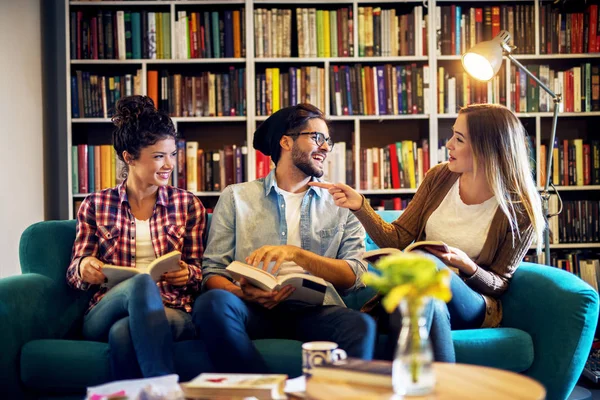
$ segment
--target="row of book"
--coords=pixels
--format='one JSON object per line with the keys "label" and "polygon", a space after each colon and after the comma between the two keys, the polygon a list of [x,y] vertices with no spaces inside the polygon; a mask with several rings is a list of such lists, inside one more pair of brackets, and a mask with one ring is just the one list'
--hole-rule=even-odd
{"label": "row of book", "polygon": [[125,165],[117,156],[113,146],[111,145],[94,145],[81,144],[72,146],[72,150],[71,154],[72,158],[71,170],[72,182],[72,194],[85,194],[113,187],[124,179],[123,173]]}
{"label": "row of book", "polygon": [[[557,71],[552,69],[547,65],[528,64],[528,69],[553,91],[563,95],[559,110],[561,112],[583,112],[600,111],[600,66],[589,63],[584,63],[564,71]],[[544,112],[553,110],[553,103],[548,93],[539,87],[537,83],[523,72],[511,66],[511,97],[513,110],[519,112]]]}
{"label": "row of book", "polygon": [[[354,57],[354,34],[353,7],[345,7],[334,10],[324,10],[312,8],[296,8],[297,50],[299,57]],[[268,52],[265,52],[264,56],[269,57]],[[291,47],[291,41],[289,41],[287,46]],[[290,51],[283,52],[289,56]],[[267,12],[269,10],[263,10],[263,14]],[[256,33],[261,34],[258,28]],[[260,21],[257,27],[260,28]],[[289,32],[291,32],[291,24]]]}
{"label": "row of book", "polygon": [[126,10],[100,10],[89,12],[81,10],[70,12],[70,59],[167,59],[171,59],[171,16],[169,12],[151,12],[144,10],[137,12]]}
{"label": "row of book", "polygon": [[430,166],[429,149],[429,139],[423,139],[419,142],[407,140],[392,143],[382,148],[361,148],[359,153],[360,159],[359,167],[360,173],[360,188],[364,190],[392,189],[409,188],[415,189],[422,181]]}
{"label": "row of book", "polygon": [[[600,185],[600,140],[592,140],[585,143],[583,139],[561,140],[555,137],[555,142],[553,148],[553,157],[551,181],[554,185],[569,186]],[[543,186],[546,178],[547,160],[547,144],[540,144],[540,176],[539,185]]]}
{"label": "row of book", "polygon": [[389,210],[404,210],[408,205],[411,199],[412,198],[406,198],[394,197],[387,199],[375,199],[377,198],[366,197],[365,199],[374,209],[378,211]]}
{"label": "row of book", "polygon": [[166,70],[157,71],[149,70],[147,74],[147,80],[148,96],[153,99],[158,108],[167,111],[174,117],[193,117],[240,116],[246,115],[246,68],[236,68],[230,65],[228,72],[220,73],[202,72],[195,76],[184,76],[180,74],[171,74]]}
{"label": "row of book", "polygon": [[108,76],[92,74],[90,72],[77,70],[71,77],[71,110],[73,118],[107,118],[112,116],[117,101],[122,97],[142,93],[141,76],[143,70],[138,70],[135,75],[130,74],[126,74],[122,76]]}
{"label": "row of book", "polygon": [[[551,244],[563,243],[596,243],[600,242],[600,227],[599,210],[600,202],[597,200],[572,200],[564,201],[562,210],[558,216],[550,217],[549,222]],[[551,196],[549,206],[549,210],[551,215],[558,213],[560,207],[556,196]]]}
{"label": "row of book", "polygon": [[[201,149],[197,141],[186,141],[181,139],[177,141],[178,155],[176,174],[174,178],[177,186],[193,192],[202,191],[221,191],[228,185],[247,181],[247,171],[245,167],[247,163],[247,146],[226,145],[221,149]],[[184,149],[186,155],[182,154]]]}
{"label": "row of book", "polygon": [[449,71],[441,65],[438,69],[438,113],[442,114],[447,113],[453,114],[459,111],[461,107],[468,104],[485,103],[506,104],[506,75],[501,71],[489,81],[485,82],[479,81],[470,77],[466,72],[460,72],[454,73]]}
{"label": "row of book", "polygon": [[540,54],[563,54],[586,53],[596,53],[600,52],[600,26],[598,25],[599,9],[597,4],[589,4],[586,8],[584,12],[570,13],[558,13],[548,4],[542,4],[539,11],[540,17]]}
{"label": "row of book", "polygon": [[183,10],[177,11],[177,20],[175,24],[175,58],[180,59],[211,58],[238,58],[245,57],[246,46],[245,39],[245,8],[231,10],[217,11],[189,12]]}
{"label": "row of book", "polygon": [[517,5],[505,5],[478,7],[464,7],[459,5],[445,6],[436,6],[437,55],[461,55],[478,42],[490,40],[502,30],[506,30],[513,35],[512,40],[509,44],[516,47],[514,54],[535,54],[535,26],[534,22],[535,10],[535,5]]}
{"label": "row of book", "polygon": [[423,15],[423,6],[414,6],[410,12],[401,14],[396,9],[383,9],[379,7],[358,7],[358,53],[359,57],[381,56],[385,57],[396,56],[420,56],[427,55],[427,36],[428,14]]}
{"label": "row of book", "polygon": [[[171,17],[169,12],[161,12],[101,9],[92,11],[82,10],[70,12],[70,59],[172,59],[245,57],[245,8],[231,10],[191,12],[178,10],[173,31],[175,48],[171,49]],[[516,46],[515,53],[533,54],[535,50],[534,18],[535,14],[534,6],[516,4],[479,7],[453,6],[436,6],[435,17],[438,55],[459,55],[478,42],[491,39],[502,30],[507,30],[515,36],[510,44]],[[430,18],[419,4],[407,13],[379,7],[358,7],[358,56],[388,56],[427,55],[427,28]],[[334,10],[324,10],[313,8],[296,8],[296,39],[299,57],[354,57],[353,6]],[[600,53],[598,6],[592,3],[581,13],[559,13],[550,5],[540,5],[540,53],[545,54]],[[256,57],[291,57],[292,53],[293,9],[260,8],[254,10],[255,48]]]}
{"label": "row of book", "polygon": [[429,83],[429,69],[427,65],[421,66],[414,63],[405,65],[393,65],[389,64],[368,66],[357,64],[350,66],[330,66],[330,95],[331,115],[385,115],[418,114],[429,113]]}
{"label": "row of book", "polygon": [[321,110],[325,110],[325,72],[324,68],[313,66],[304,66],[302,67],[289,67],[286,72],[279,68],[266,68],[264,73],[257,73],[256,78],[256,113],[261,116],[266,115],[270,115],[281,108],[302,103],[309,103],[314,105]]}

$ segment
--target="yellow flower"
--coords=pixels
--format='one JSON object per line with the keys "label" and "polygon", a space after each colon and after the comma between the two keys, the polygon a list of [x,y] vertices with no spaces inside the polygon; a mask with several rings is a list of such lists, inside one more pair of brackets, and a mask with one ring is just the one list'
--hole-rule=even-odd
{"label": "yellow flower", "polygon": [[369,272],[362,277],[365,284],[376,289],[385,296],[382,303],[387,312],[391,313],[398,305],[402,299],[415,300],[424,297],[436,298],[447,302],[451,299],[450,282],[450,271],[446,269],[438,271],[434,261],[420,254],[408,253],[399,253],[379,259],[375,266],[379,273]]}

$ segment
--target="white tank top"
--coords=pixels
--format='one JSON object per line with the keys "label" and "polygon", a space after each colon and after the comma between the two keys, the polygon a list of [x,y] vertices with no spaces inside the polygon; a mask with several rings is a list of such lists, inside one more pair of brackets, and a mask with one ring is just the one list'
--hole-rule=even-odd
{"label": "white tank top", "polygon": [[135,240],[136,262],[136,268],[144,272],[147,272],[148,265],[156,258],[152,244],[149,219],[144,221],[139,220],[135,218],[136,226],[136,236]]}
{"label": "white tank top", "polygon": [[436,210],[432,213],[427,222],[425,228],[426,240],[441,240],[450,246],[455,247],[463,251],[472,259],[476,259],[480,254],[488,235],[492,220],[498,207],[497,198],[493,197],[480,204],[468,205],[463,202],[459,193],[459,178],[452,187]]}
{"label": "white tank top", "polygon": [[[285,201],[285,211],[287,230],[287,244],[299,247],[301,247],[300,227],[301,207],[302,201],[307,191],[300,193],[292,193],[279,189]],[[304,273],[305,271],[302,267],[293,262],[283,262],[277,275],[293,273]]]}

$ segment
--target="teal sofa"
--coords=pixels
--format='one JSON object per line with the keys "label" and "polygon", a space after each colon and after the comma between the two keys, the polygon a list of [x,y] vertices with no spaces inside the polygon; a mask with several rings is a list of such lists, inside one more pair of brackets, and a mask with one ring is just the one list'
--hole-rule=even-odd
{"label": "teal sofa", "polygon": [[[80,333],[82,317],[88,305],[90,294],[73,290],[66,285],[65,276],[75,235],[75,221],[46,221],[29,226],[22,235],[19,249],[22,275],[0,279],[0,385],[2,398],[81,398],[85,387],[111,381],[108,344],[82,340]],[[453,336],[458,362],[496,367],[523,373],[536,379],[546,386],[549,399],[564,399],[569,395],[581,373],[592,342],[598,317],[598,295],[593,289],[578,278],[561,270],[531,263],[522,263],[514,276],[510,289],[503,297],[504,319],[502,328],[454,331]],[[301,374],[301,343],[297,341],[275,339],[254,341],[273,371],[294,376]],[[176,365],[182,381],[189,380],[200,372],[210,371],[212,367],[205,354],[204,345],[199,341],[176,342],[175,351]],[[375,293],[367,288],[345,298],[349,307],[358,308]],[[399,213],[385,211],[380,214],[388,221],[395,219]],[[383,346],[386,337],[380,337],[376,352]],[[376,248],[371,240],[367,238],[367,249]]]}

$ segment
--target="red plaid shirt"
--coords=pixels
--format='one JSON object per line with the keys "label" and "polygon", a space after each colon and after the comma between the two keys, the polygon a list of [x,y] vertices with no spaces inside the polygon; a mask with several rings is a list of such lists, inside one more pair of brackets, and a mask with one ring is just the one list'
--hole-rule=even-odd
{"label": "red plaid shirt", "polygon": [[[178,287],[170,285],[164,280],[157,283],[165,305],[171,307],[191,312],[194,297],[199,293],[201,280],[201,261],[203,253],[203,236],[206,220],[205,210],[199,199],[189,192],[169,186],[159,187],[156,205],[150,220],[151,241],[157,257],[174,250],[182,251],[182,259],[189,265],[190,277],[187,285]],[[82,281],[77,268],[84,257],[94,256],[106,264],[135,267],[135,251],[136,225],[128,200],[124,182],[116,187],[91,194],[85,198],[78,211],[77,219],[76,238],[73,246],[71,263],[67,271],[67,281],[71,287],[82,290],[87,290],[94,286]],[[100,287],[91,300],[88,311],[100,301],[107,291],[106,287]]]}

